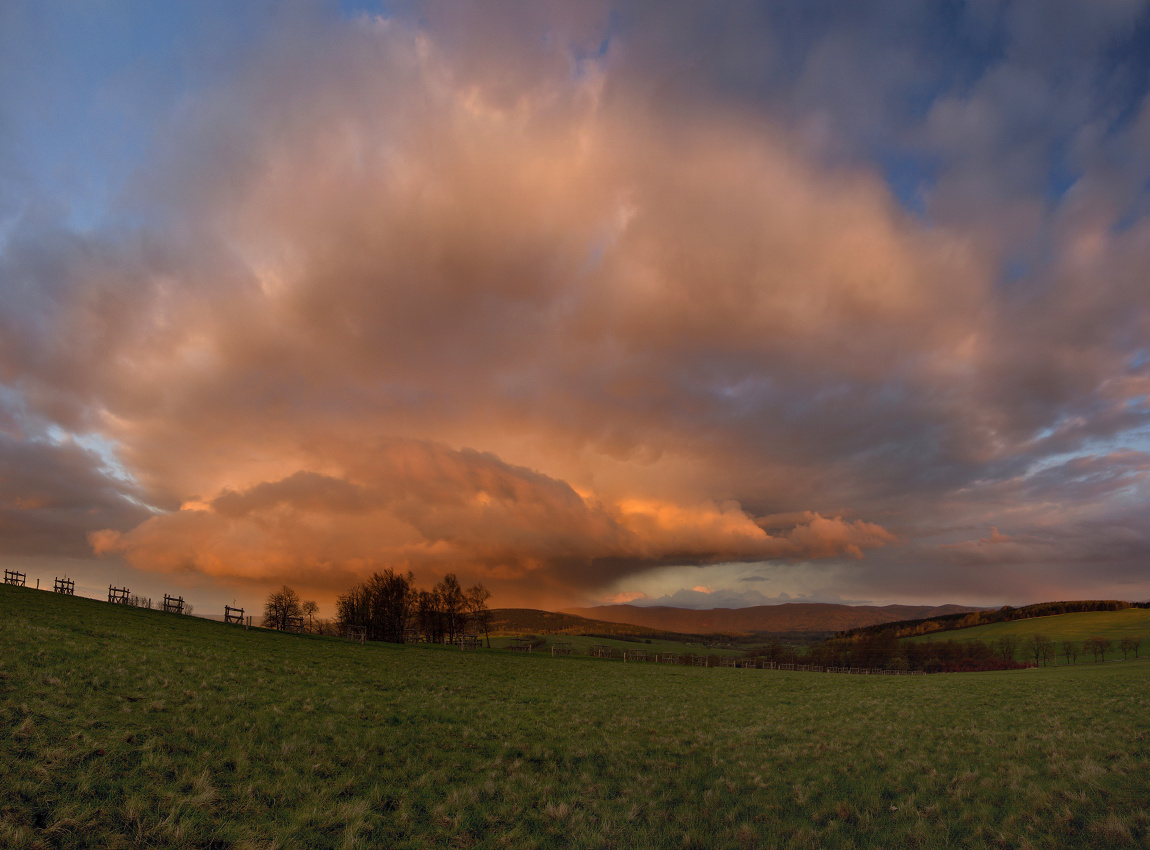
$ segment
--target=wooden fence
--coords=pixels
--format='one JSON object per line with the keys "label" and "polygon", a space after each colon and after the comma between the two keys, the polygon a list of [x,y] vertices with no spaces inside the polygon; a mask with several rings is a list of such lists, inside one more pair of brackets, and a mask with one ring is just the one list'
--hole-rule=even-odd
{"label": "wooden fence", "polygon": [[71,579],[55,577],[53,592],[60,593],[66,595],[74,595],[75,582]]}
{"label": "wooden fence", "polygon": [[5,569],[4,574],[4,584],[16,586],[26,586],[26,574],[13,570]]}
{"label": "wooden fence", "polygon": [[116,604],[130,604],[129,591],[128,587],[119,588],[109,585],[108,602]]}
{"label": "wooden fence", "polygon": [[225,608],[224,622],[229,623],[244,624],[244,608],[235,608],[225,604]]}
{"label": "wooden fence", "polygon": [[185,603],[182,597],[172,597],[165,593],[162,610],[167,613],[184,614]]}

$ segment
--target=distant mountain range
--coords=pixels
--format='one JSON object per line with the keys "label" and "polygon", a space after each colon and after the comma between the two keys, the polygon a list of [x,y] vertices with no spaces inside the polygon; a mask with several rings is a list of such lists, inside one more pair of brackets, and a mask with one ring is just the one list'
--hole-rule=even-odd
{"label": "distant mountain range", "polygon": [[694,634],[784,633],[828,633],[892,622],[964,613],[986,609],[958,605],[924,606],[899,605],[877,606],[858,606],[824,603],[786,603],[735,609],[722,608],[701,610],[656,606],[615,605],[564,609],[564,613],[593,620],[633,625],[661,631]]}
{"label": "distant mountain range", "polygon": [[531,609],[492,609],[490,613],[489,631],[493,634],[553,634],[623,636],[642,638],[667,637],[673,639],[687,639],[699,636],[685,635],[640,626],[589,619],[572,614]]}

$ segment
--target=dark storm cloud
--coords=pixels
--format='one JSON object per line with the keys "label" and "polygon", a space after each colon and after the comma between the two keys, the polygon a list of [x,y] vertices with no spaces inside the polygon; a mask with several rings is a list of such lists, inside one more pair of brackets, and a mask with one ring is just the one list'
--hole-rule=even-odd
{"label": "dark storm cloud", "polygon": [[127,529],[135,526],[151,515],[147,508],[124,499],[138,494],[137,490],[109,473],[99,455],[69,442],[59,444],[22,438],[10,430],[0,417],[0,555],[44,555],[82,557],[90,552],[87,534],[109,527]]}

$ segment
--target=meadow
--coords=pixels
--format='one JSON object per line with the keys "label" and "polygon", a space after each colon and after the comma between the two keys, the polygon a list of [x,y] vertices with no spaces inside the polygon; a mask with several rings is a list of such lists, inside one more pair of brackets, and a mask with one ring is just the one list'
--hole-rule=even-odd
{"label": "meadow", "polygon": [[[981,625],[904,639],[915,643],[927,640],[979,640],[990,644],[1005,636],[1016,638],[1019,643],[1014,657],[1019,661],[1031,660],[1025,641],[1036,635],[1042,635],[1057,642],[1073,641],[1081,645],[1083,641],[1093,636],[1105,637],[1113,641],[1105,659],[1123,659],[1119,645],[1120,639],[1127,637],[1143,637],[1143,642],[1138,652],[1140,656],[1150,655],[1150,609],[1131,608],[1119,611],[1101,611],[1082,613],[1073,613]],[[1093,657],[1084,651],[1076,663],[1093,662]],[[1066,661],[1059,646],[1056,663],[1065,665]]]}
{"label": "meadow", "polygon": [[1150,660],[994,673],[882,677],[683,667],[439,647],[353,644],[333,638],[288,635],[0,585],[0,846],[13,848],[150,847],[250,848],[459,847],[1113,847],[1150,845]]}

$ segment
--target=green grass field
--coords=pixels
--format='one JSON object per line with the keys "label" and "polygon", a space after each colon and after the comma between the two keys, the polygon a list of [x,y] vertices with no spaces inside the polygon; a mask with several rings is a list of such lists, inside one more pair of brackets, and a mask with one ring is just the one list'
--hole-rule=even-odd
{"label": "green grass field", "polygon": [[505,652],[352,644],[329,638],[286,635],[0,586],[0,847],[338,848],[345,847],[1117,847],[1150,845],[1150,664],[1147,660],[1001,673],[874,677],[643,665]]}
{"label": "green grass field", "polygon": [[[1144,639],[1138,654],[1142,656],[1150,655],[1150,609],[1131,608],[1124,610],[1066,614],[982,625],[959,630],[947,631],[906,639],[915,642],[927,640],[978,640],[991,643],[1006,635],[1019,638],[1019,645],[1016,657],[1020,660],[1028,660],[1026,640],[1037,633],[1059,642],[1068,640],[1080,643],[1091,636],[1102,636],[1112,640],[1113,645],[1105,657],[1110,660],[1123,658],[1118,642],[1124,637],[1140,636]],[[1093,662],[1093,658],[1084,653],[1076,663]],[[1057,663],[1065,665],[1066,661],[1059,647]]]}

